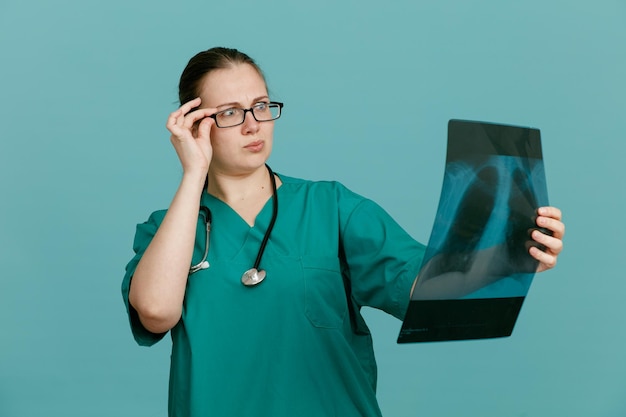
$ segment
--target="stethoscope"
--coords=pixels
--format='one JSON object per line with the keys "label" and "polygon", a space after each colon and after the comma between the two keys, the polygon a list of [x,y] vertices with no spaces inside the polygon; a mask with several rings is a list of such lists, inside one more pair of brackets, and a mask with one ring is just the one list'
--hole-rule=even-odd
{"label": "stethoscope", "polygon": [[[253,286],[262,282],[266,276],[266,271],[258,269],[270,235],[276,221],[278,209],[278,200],[275,176],[270,167],[267,164],[266,167],[269,173],[272,185],[272,190],[273,210],[271,219],[262,241],[253,267],[242,274],[241,282],[246,286]],[[189,271],[190,275],[200,270],[209,268],[209,263],[207,260],[210,240],[209,237],[212,219],[212,214],[208,207],[204,206],[200,206],[200,216],[204,217],[205,227],[205,251],[202,259],[197,265],[192,265]]]}

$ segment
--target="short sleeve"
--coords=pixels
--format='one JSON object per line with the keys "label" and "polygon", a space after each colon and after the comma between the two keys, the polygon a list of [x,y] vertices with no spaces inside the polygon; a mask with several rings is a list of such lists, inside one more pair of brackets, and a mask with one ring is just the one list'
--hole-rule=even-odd
{"label": "short sleeve", "polygon": [[371,200],[363,199],[347,214],[342,231],[342,244],[350,282],[352,297],[359,307],[368,306],[380,309],[398,318],[403,319],[410,300],[410,290],[419,270],[425,251],[425,246],[415,240],[384,210]]}
{"label": "short sleeve", "polygon": [[122,294],[128,315],[133,336],[138,344],[144,346],[151,346],[163,338],[166,333],[158,334],[152,333],[143,326],[136,311],[129,302],[129,293],[133,274],[140,260],[155,234],[165,214],[165,211],[158,211],[153,213],[145,223],[137,224],[133,247],[135,255],[127,265],[125,275],[122,284]]}

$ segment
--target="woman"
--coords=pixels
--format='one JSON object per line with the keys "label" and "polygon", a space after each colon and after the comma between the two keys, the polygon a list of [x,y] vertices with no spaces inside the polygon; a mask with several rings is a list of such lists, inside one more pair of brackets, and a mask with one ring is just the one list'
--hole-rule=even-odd
{"label": "woman", "polygon": [[[169,400],[169,416],[380,416],[375,394],[376,368],[370,334],[359,312],[361,306],[377,307],[401,319],[408,305],[410,290],[423,258],[424,248],[399,227],[381,207],[334,182],[311,182],[275,174],[265,164],[272,150],[274,121],[279,117],[282,104],[271,102],[262,72],[250,57],[234,49],[214,48],[193,57],[180,78],[179,95],[182,106],[170,115],[166,124],[183,169],[183,178],[168,210],[154,212],[146,223],[138,225],[134,247],[136,255],[128,265],[122,288],[134,336],[140,345],[153,345],[169,331],[173,340]],[[537,232],[532,237],[547,248],[544,252],[532,247],[529,252],[539,263],[539,271],[555,266],[564,228],[557,208],[541,208],[537,224],[552,231],[553,237]]]}

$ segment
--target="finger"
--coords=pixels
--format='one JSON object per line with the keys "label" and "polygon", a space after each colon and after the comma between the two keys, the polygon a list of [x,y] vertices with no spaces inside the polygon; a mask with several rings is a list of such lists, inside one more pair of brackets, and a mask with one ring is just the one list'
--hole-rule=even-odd
{"label": "finger", "polygon": [[563,243],[561,239],[551,236],[545,234],[537,230],[532,232],[532,237],[534,241],[543,245],[546,249],[545,251],[553,255],[558,255],[562,251],[563,247]]}
{"label": "finger", "polygon": [[182,124],[181,123],[184,119],[184,117],[185,111],[184,106],[169,114],[166,124],[166,126],[170,131],[172,127]]}
{"label": "finger", "polygon": [[189,101],[190,102],[185,103],[181,106],[179,110],[181,110],[184,115],[186,114],[192,109],[199,106],[201,104],[201,100],[200,97],[198,97],[194,99]]}
{"label": "finger", "polygon": [[202,100],[199,97],[195,99],[188,102],[184,104],[175,111],[170,114],[167,121],[166,126],[168,129],[172,126],[176,125],[180,125],[184,122],[184,118],[185,114],[189,112],[193,108],[199,106]]}
{"label": "finger", "polygon": [[539,262],[538,269],[537,267],[537,272],[546,271],[544,270],[550,269],[555,267],[557,263],[557,255],[553,255],[542,251],[534,246],[529,249],[529,254],[535,259]]}
{"label": "finger", "polygon": [[559,239],[562,239],[565,233],[565,225],[559,220],[551,217],[539,216],[536,220],[536,224],[540,227],[547,229],[551,231],[553,236]]}
{"label": "finger", "polygon": [[204,109],[199,109],[189,113],[185,116],[184,121],[183,128],[191,129],[195,123],[212,115],[217,111],[215,108],[202,108]]}
{"label": "finger", "polygon": [[179,109],[171,113],[170,114],[166,122],[166,126],[170,131],[172,127],[176,126],[177,121],[182,115],[182,113],[180,109]]}
{"label": "finger", "polygon": [[548,217],[561,221],[562,219],[562,214],[561,210],[555,207],[547,206],[543,207],[541,207],[537,209],[537,213],[541,216]]}

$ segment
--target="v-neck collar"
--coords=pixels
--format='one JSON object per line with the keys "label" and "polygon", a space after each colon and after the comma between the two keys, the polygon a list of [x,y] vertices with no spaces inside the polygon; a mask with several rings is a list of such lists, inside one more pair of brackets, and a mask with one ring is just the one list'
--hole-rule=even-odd
{"label": "v-neck collar", "polygon": [[[254,221],[254,225],[250,226],[243,218],[240,214],[224,201],[208,193],[205,188],[201,200],[201,205],[205,205],[211,210],[214,221],[219,221],[220,216],[225,223],[233,226],[238,223],[247,230],[252,230],[260,227],[264,230],[268,227],[271,219],[271,213],[273,209],[274,199],[274,195],[272,194],[257,214]],[[276,196],[280,197],[283,182],[281,178],[281,185],[277,185]],[[275,175],[280,179],[281,177],[277,174]]]}

